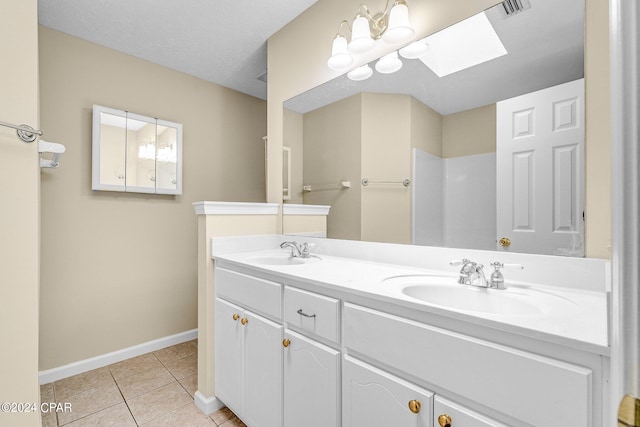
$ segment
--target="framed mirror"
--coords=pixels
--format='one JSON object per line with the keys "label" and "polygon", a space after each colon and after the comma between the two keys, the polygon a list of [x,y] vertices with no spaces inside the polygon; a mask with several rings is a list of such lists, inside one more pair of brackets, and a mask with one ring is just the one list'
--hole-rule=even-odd
{"label": "framed mirror", "polygon": [[[556,247],[542,251],[498,246],[496,200],[499,189],[496,176],[497,138],[496,107],[498,102],[584,78],[584,0],[569,0],[558,3],[551,0],[531,0],[523,3],[526,7],[515,13],[507,13],[502,2],[482,13],[503,45],[506,54],[446,74],[433,65],[435,47],[451,45],[437,39],[442,31],[429,37],[424,41],[433,47],[430,58],[402,59],[402,68],[394,74],[373,73],[366,81],[354,81],[344,75],[284,102],[286,135],[290,119],[302,123],[303,163],[292,165],[292,175],[300,176],[305,185],[346,179],[359,183],[364,178],[374,181],[402,182],[408,178],[412,184],[408,189],[401,185],[355,186],[350,189],[310,193],[294,187],[291,192],[291,203],[332,205],[327,231],[329,237],[399,243],[409,243],[466,248],[582,256],[582,251]],[[415,220],[422,215],[415,210],[420,205],[439,208],[439,214],[424,221],[437,234],[421,241],[416,237],[421,231]],[[583,233],[582,212],[577,212],[584,200],[574,203],[574,233]],[[564,198],[549,188],[552,204]],[[424,195],[415,194],[419,180],[430,184],[419,191]],[[427,164],[431,164],[421,176],[417,163]],[[566,245],[580,246],[581,242],[569,239]],[[564,112],[580,114],[585,112],[568,108]],[[424,135],[428,142],[415,142],[419,135]],[[574,159],[580,168],[584,157]],[[474,32],[467,30],[465,36],[474,38]],[[471,39],[457,44],[471,44]],[[368,66],[375,70],[375,61]]]}
{"label": "framed mirror", "polygon": [[182,124],[171,122],[116,109],[94,105],[93,114],[92,190],[178,195],[182,193]]}

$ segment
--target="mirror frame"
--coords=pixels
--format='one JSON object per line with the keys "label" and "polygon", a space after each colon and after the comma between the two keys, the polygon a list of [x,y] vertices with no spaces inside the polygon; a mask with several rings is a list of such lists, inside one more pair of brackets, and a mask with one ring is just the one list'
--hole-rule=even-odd
{"label": "mirror frame", "polygon": [[[182,124],[133,113],[126,111],[97,105],[93,105],[92,134],[92,190],[105,191],[125,192],[149,194],[182,195],[182,145],[183,129]],[[101,151],[102,142],[101,117],[102,113],[108,114],[125,119],[125,124],[128,119],[146,122],[153,125],[155,129],[154,134],[154,145],[157,141],[158,131],[158,126],[162,126],[176,129],[176,175],[175,189],[158,187],[155,179],[158,161],[157,156],[154,160],[154,185],[151,187],[128,186],[126,182],[127,167],[127,154],[128,148],[126,134],[127,130],[125,126],[124,154],[125,162],[124,168],[125,170],[124,183],[120,185],[108,184],[101,181],[101,170],[106,166],[102,164]]]}

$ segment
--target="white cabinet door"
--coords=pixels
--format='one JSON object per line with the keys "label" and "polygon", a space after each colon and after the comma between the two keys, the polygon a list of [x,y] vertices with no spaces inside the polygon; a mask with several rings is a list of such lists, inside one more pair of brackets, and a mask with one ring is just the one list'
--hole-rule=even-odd
{"label": "white cabinet door", "polygon": [[216,299],[215,308],[215,391],[218,398],[251,427],[282,427],[282,349],[281,344],[283,327],[240,307],[220,299]]}
{"label": "white cabinet door", "polygon": [[318,343],[294,332],[286,330],[285,340],[289,340],[284,352],[284,427],[326,427],[339,426],[338,402],[339,398],[339,375],[340,353],[335,350]]}
{"label": "white cabinet door", "polygon": [[215,391],[217,397],[236,413],[242,413],[242,383],[243,359],[243,339],[241,319],[244,311],[239,307],[217,298],[215,304]]}
{"label": "white cabinet door", "polygon": [[443,398],[439,396],[435,396],[434,407],[434,426],[439,426],[438,418],[442,416],[450,418],[450,427],[507,427],[507,425],[498,422],[475,412],[458,404]]}
{"label": "white cabinet door", "polygon": [[343,366],[343,402],[342,413],[343,427],[432,427],[433,410],[433,394],[423,389],[385,372],[345,355]]}
{"label": "white cabinet door", "polygon": [[249,425],[253,427],[282,427],[282,331],[283,327],[248,311],[244,311],[246,322],[244,331],[244,410],[241,418]]}
{"label": "white cabinet door", "polygon": [[580,79],[497,103],[497,238],[510,238],[510,246],[504,247],[499,245],[496,249],[518,252],[583,256],[584,162],[584,80]]}

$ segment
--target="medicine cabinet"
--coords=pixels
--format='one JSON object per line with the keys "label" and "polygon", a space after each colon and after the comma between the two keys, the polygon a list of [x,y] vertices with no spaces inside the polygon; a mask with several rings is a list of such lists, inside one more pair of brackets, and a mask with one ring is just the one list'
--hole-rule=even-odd
{"label": "medicine cabinet", "polygon": [[182,194],[182,128],[181,124],[101,106],[93,105],[92,176],[92,189],[96,190],[176,195]]}

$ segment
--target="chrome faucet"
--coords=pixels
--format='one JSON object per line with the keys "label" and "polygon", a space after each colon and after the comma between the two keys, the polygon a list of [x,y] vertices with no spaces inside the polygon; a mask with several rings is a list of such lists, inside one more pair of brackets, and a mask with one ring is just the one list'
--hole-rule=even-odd
{"label": "chrome faucet", "polygon": [[291,257],[310,258],[310,249],[308,243],[304,243],[300,244],[294,241],[286,241],[280,244],[280,248],[290,248],[291,252]]}
{"label": "chrome faucet", "polygon": [[450,265],[455,266],[462,265],[459,274],[458,283],[461,284],[487,288],[505,290],[506,286],[504,282],[504,278],[500,270],[502,268],[516,268],[521,270],[525,268],[519,264],[506,264],[496,261],[490,264],[494,269],[488,281],[484,272],[484,264],[479,264],[468,259],[461,259],[463,260],[451,261]]}
{"label": "chrome faucet", "polygon": [[468,259],[463,259],[458,261],[451,261],[449,265],[455,266],[462,265],[459,274],[458,283],[461,284],[482,287],[490,287],[486,279],[483,268],[484,268],[483,264],[479,264]]}

